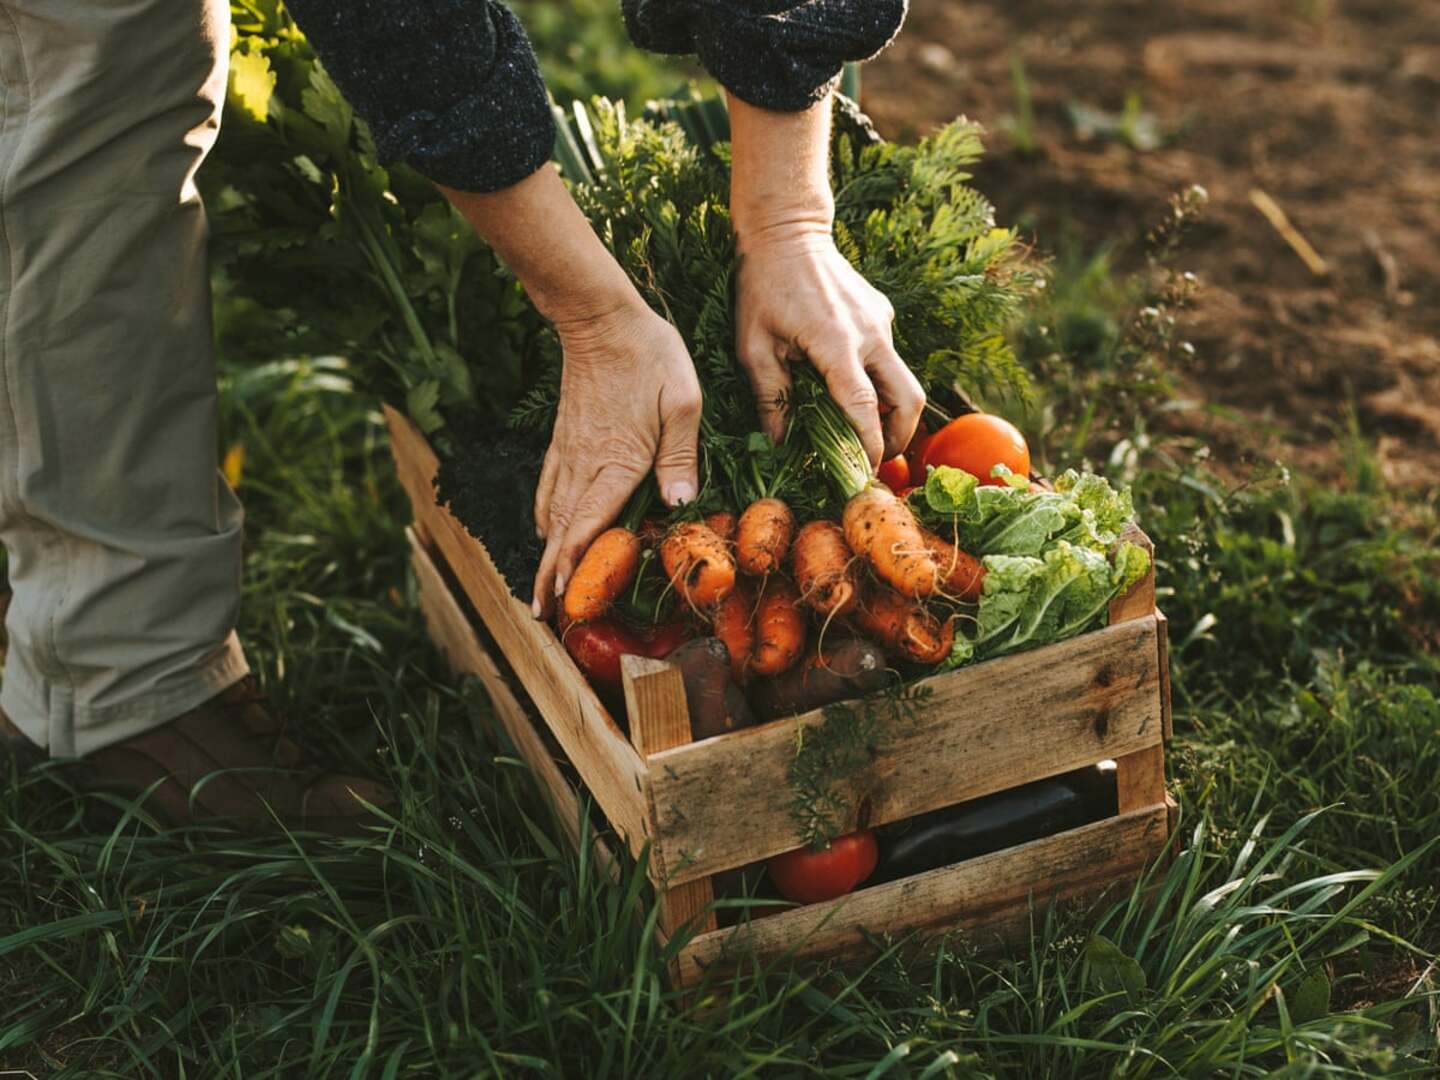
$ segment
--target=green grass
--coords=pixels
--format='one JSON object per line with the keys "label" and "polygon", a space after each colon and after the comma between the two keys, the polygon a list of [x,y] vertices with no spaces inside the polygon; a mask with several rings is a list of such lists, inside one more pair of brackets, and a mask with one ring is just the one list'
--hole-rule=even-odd
{"label": "green grass", "polygon": [[[1026,424],[1049,467],[1091,458],[1134,484],[1143,522],[1156,540],[1164,607],[1172,619],[1176,734],[1172,788],[1183,806],[1174,862],[1153,872],[1152,891],[1111,896],[1098,910],[1037,913],[1032,941],[1003,957],[976,957],[960,937],[911,970],[883,947],[865,972],[750,972],[687,1003],[664,986],[664,961],[634,909],[655,917],[637,867],[614,886],[567,850],[512,749],[495,743],[483,694],[448,683],[419,624],[402,531],[409,512],[393,478],[377,401],[345,360],[223,360],[223,442],[246,449],[240,488],[249,516],[242,634],[266,688],[351,766],[386,776],[401,795],[392,825],[364,841],[239,837],[216,829],[160,834],[135,816],[103,834],[82,825],[86,801],[50,766],[22,774],[0,764],[0,1069],[76,1077],[474,1076],[478,1075],[979,1077],[1436,1075],[1440,803],[1439,514],[1434,500],[1384,490],[1360,430],[1341,429],[1352,469],[1338,487],[1271,470],[1237,485],[1208,468],[1201,445],[1158,435],[1170,399],[1166,357],[1182,344],[1137,318],[1156,284],[1116,278],[1108,257],[1058,259],[1050,302],[1026,331],[1024,353],[1043,389]],[[587,22],[573,33],[611,35],[614,29]]]}

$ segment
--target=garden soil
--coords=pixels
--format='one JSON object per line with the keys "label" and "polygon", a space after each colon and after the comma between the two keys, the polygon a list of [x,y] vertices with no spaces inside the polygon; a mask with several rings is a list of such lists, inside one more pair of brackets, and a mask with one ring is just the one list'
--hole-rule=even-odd
{"label": "garden soil", "polygon": [[[1221,460],[1233,466],[1278,458],[1329,476],[1340,473],[1343,449],[1334,437],[1352,403],[1392,485],[1432,489],[1440,464],[1440,13],[1434,0],[1173,0],[1161,5],[1148,0],[913,0],[907,28],[891,49],[864,70],[864,106],[887,137],[909,140],[960,113],[987,125],[991,151],[977,172],[977,186],[996,202],[1001,222],[1024,222],[1044,251],[1075,243],[1090,252],[1115,239],[1138,241],[1163,212],[1170,194],[1195,182],[1212,196],[1206,222],[1191,237],[1177,264],[1198,274],[1205,285],[1184,329],[1197,350],[1184,395],[1220,408],[1172,414],[1169,422],[1203,435]],[[1143,153],[1114,138],[1083,137],[1070,115],[1073,104],[1119,113],[1132,92],[1158,123],[1165,145]],[[1329,266],[1328,275],[1314,274],[1250,200],[1255,188],[1271,196]],[[1022,153],[1013,119],[1019,111],[1011,58],[1018,52],[1032,99],[1034,151]]]}

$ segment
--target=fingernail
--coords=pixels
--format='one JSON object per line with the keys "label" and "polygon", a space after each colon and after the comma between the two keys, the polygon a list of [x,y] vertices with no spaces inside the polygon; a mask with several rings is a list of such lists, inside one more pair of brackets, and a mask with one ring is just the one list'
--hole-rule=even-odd
{"label": "fingernail", "polygon": [[544,540],[545,536],[544,530],[541,527],[537,525],[535,530],[537,538]]}
{"label": "fingernail", "polygon": [[694,484],[687,480],[673,483],[667,486],[663,494],[665,502],[671,506],[678,506],[692,501],[696,495],[696,489]]}
{"label": "fingernail", "polygon": [[534,618],[540,619],[542,614],[542,607],[538,595],[532,599],[531,611]]}
{"label": "fingernail", "polygon": [[563,597],[565,591],[566,579],[565,575],[561,574],[557,574],[554,585],[554,589],[556,597]]}

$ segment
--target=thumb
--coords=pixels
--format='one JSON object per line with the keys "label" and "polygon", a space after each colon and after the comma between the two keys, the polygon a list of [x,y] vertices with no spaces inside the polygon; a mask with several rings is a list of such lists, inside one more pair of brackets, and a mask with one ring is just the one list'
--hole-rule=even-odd
{"label": "thumb", "polygon": [[662,390],[660,403],[661,431],[655,463],[656,479],[663,501],[671,507],[693,500],[698,492],[697,446],[700,426],[702,397],[697,383],[678,388],[668,386]]}

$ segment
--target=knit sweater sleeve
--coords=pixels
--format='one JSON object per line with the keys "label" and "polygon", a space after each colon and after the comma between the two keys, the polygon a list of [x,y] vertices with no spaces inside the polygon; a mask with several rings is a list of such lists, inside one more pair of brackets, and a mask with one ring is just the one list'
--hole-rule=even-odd
{"label": "knit sweater sleeve", "polygon": [[642,47],[665,53],[695,53],[709,72],[729,90],[752,105],[782,111],[805,109],[829,92],[845,61],[869,59],[883,49],[896,36],[906,14],[907,0],[622,0],[622,10],[632,39]]}
{"label": "knit sweater sleeve", "polygon": [[405,161],[430,179],[463,191],[493,191],[513,185],[537,170],[550,156],[554,140],[553,119],[533,51],[520,23],[502,3],[486,0],[287,0],[287,6],[343,93],[369,125],[383,161]]}

